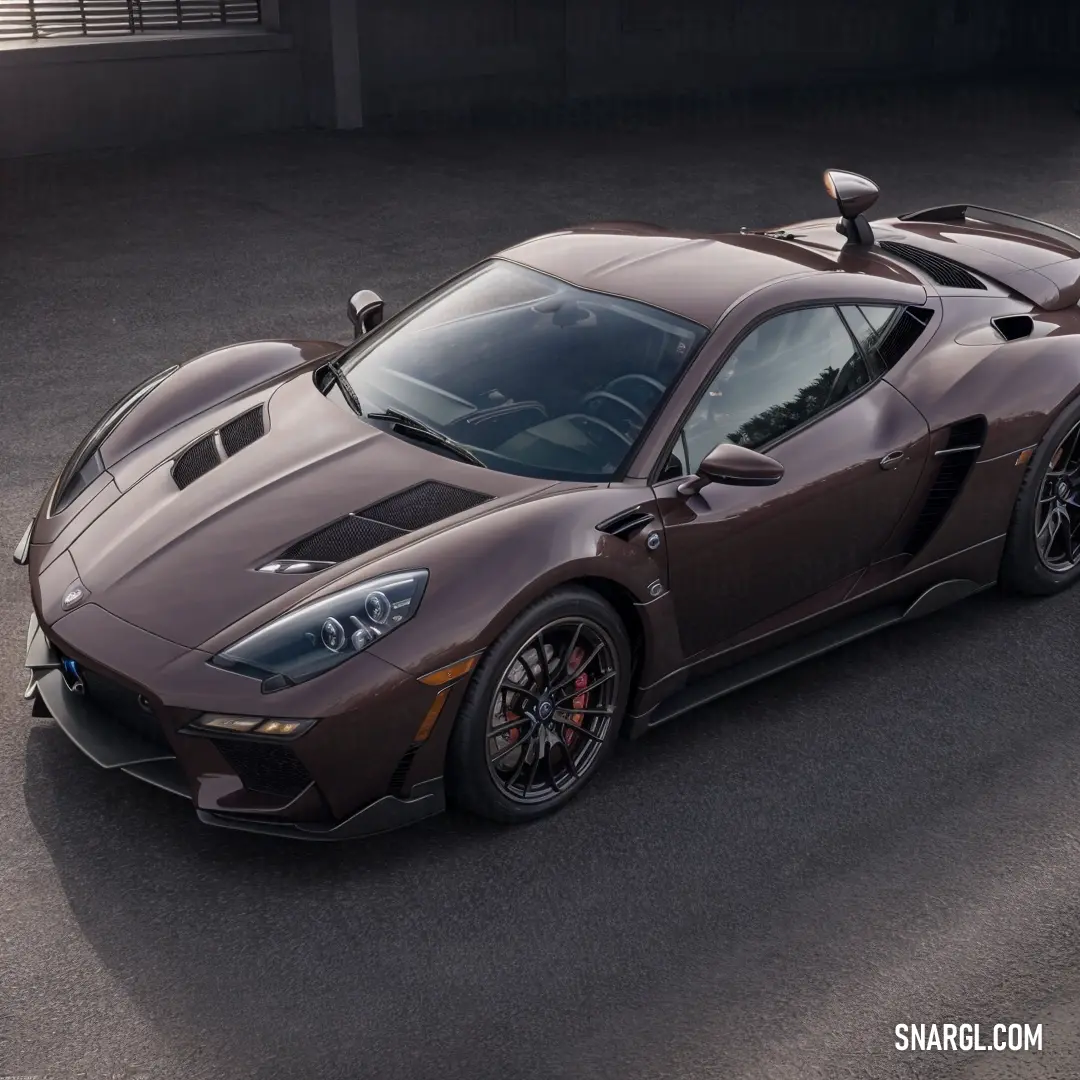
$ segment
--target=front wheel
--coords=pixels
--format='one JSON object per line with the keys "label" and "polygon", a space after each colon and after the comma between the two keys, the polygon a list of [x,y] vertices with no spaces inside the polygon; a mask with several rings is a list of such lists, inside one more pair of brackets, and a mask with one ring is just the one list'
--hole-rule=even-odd
{"label": "front wheel", "polygon": [[1051,595],[1073,584],[1080,576],[1080,403],[1073,403],[1053,424],[1032,459],[1020,490],[1007,538],[1001,572],[1002,584],[1011,591],[1029,595]]}
{"label": "front wheel", "polygon": [[630,672],[630,648],[626,630],[612,606],[591,590],[575,587],[558,590],[531,606],[499,637],[481,663],[466,694],[449,747],[447,769],[448,790],[452,801],[483,817],[509,822],[530,820],[557,809],[575,795],[594,774],[611,750],[627,704]]}

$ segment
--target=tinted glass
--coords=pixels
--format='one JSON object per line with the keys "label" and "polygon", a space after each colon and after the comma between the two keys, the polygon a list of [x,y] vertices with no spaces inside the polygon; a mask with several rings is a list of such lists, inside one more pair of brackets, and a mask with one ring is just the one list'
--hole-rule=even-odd
{"label": "tinted glass", "polygon": [[643,304],[583,290],[511,263],[496,260],[453,282],[365,338],[342,363],[366,413],[392,408],[413,416],[468,447],[489,467],[520,474],[559,479],[605,479],[616,473],[668,389],[707,334],[705,328]]}
{"label": "tinted glass", "polygon": [[[852,332],[873,362],[879,360],[878,347],[885,338],[899,311],[895,306],[875,305],[847,305],[840,309]],[[885,364],[881,362],[880,367],[884,370]]]}
{"label": "tinted glass", "polygon": [[779,438],[867,384],[870,376],[860,353],[836,308],[823,307],[796,310],[769,319],[746,337],[723,366],[694,411],[675,450],[684,474],[694,472],[703,457],[719,443],[730,442],[756,449]]}

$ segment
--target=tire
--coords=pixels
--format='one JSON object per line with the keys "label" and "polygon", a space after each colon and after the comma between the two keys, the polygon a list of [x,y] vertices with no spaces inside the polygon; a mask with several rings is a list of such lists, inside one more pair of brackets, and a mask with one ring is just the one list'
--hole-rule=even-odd
{"label": "tire", "polygon": [[[1068,522],[1069,536],[1075,530],[1080,531],[1080,400],[1068,406],[1053,423],[1033,456],[1021,485],[1008,532],[1001,567],[1001,584],[1007,591],[1021,595],[1049,596],[1068,588],[1080,578],[1080,535],[1076,542],[1076,559],[1068,558],[1068,540],[1063,530]],[[1063,478],[1069,486],[1068,500],[1061,501],[1053,485]],[[1064,519],[1059,516],[1057,527],[1047,516],[1052,513],[1066,514]],[[1037,544],[1037,531],[1041,538]]]}
{"label": "tire", "polygon": [[[626,630],[614,607],[593,591],[580,587],[562,587],[524,610],[490,648],[473,676],[452,733],[447,758],[447,791],[451,802],[479,816],[501,822],[525,822],[551,813],[573,798],[595,774],[612,750],[626,709],[631,671],[631,648]],[[548,691],[544,690],[544,669],[540,663],[541,645],[548,668]]]}

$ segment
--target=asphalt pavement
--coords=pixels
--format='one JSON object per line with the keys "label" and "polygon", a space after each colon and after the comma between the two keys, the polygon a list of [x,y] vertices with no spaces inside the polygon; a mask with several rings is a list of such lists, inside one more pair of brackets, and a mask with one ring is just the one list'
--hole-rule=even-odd
{"label": "asphalt pavement", "polygon": [[[685,717],[621,751],[575,804],[532,827],[500,828],[452,815],[366,842],[320,846],[230,834],[200,826],[184,801],[98,769],[21,700],[27,575],[0,560],[0,1075],[176,1080],[613,1078],[651,1080],[1076,1078],[1080,1073],[1080,592],[1037,603],[990,595],[861,642]],[[539,231],[597,219],[630,219],[709,229],[768,226],[831,213],[819,176],[830,165],[868,173],[882,185],[881,214],[965,199],[1041,216],[1080,231],[1080,125],[1063,96],[999,91],[949,97],[947,105],[873,96],[856,115],[809,104],[666,125],[633,116],[606,127],[371,136],[300,133],[179,147],[0,162],[0,546],[12,549],[55,473],[92,422],[131,385],[167,364],[228,342],[266,336],[344,337],[346,298],[362,286],[380,291],[392,309],[487,252]],[[894,1045],[896,1023],[1042,1023],[1042,1053],[899,1052]]]}

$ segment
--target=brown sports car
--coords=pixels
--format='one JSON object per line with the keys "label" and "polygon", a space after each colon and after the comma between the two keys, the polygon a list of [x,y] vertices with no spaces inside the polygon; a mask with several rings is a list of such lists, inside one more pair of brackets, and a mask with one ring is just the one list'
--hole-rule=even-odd
{"label": "brown sports car", "polygon": [[920,616],[999,581],[1026,594],[1056,593],[1080,576],[1080,236],[1009,213],[958,204],[868,223],[877,188],[862,176],[831,170],[825,180],[842,216],[773,230],[711,236],[622,223],[567,230],[524,242],[468,270],[385,322],[377,295],[358,292],[349,308],[358,336],[353,343],[263,341],[224,348],[161,372],[130,393],[89,433],[54,484],[14,556],[29,567],[33,609],[27,638],[28,698],[95,761],[192,799],[204,823],[322,840],[383,831],[442,811],[446,799],[498,821],[526,821],[566,803],[597,770],[619,735],[634,737],[708,700],[881,627]]}

